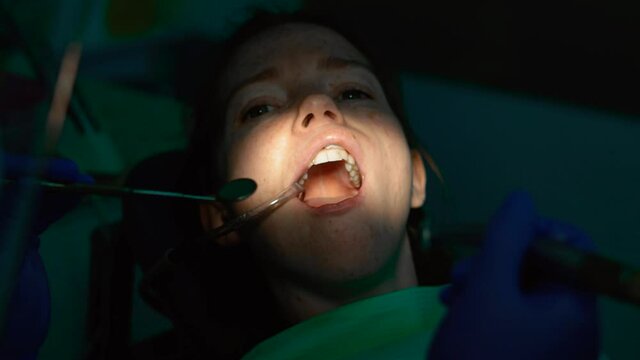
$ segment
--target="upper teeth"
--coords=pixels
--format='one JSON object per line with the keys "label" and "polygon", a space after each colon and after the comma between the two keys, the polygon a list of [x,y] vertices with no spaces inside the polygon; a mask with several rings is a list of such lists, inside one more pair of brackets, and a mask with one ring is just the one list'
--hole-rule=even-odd
{"label": "upper teeth", "polygon": [[[315,157],[309,165],[308,168],[312,166],[330,162],[341,161],[345,161],[345,169],[349,172],[351,181],[356,188],[359,188],[361,184],[361,178],[358,167],[353,157],[342,147],[338,145],[330,144],[317,153]],[[302,186],[308,177],[308,173],[305,173],[298,181]]]}
{"label": "upper teeth", "polygon": [[310,168],[313,165],[317,165],[329,162],[339,161],[343,160],[348,162],[351,157],[351,163],[354,163],[354,160],[346,150],[340,146],[336,145],[328,145],[318,153],[309,165]]}

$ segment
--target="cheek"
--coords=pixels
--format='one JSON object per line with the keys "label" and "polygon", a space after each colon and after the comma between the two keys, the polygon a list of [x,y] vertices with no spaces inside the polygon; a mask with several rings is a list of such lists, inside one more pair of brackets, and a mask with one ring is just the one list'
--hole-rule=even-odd
{"label": "cheek", "polygon": [[257,181],[259,177],[263,175],[262,168],[267,166],[267,164],[274,164],[272,157],[277,153],[277,149],[281,147],[278,143],[282,141],[275,135],[275,126],[259,125],[250,129],[239,132],[233,135],[227,149],[228,158],[227,167],[227,172],[230,178],[247,177],[252,178]]}
{"label": "cheek", "polygon": [[372,122],[376,127],[374,141],[379,151],[378,155],[383,161],[380,165],[380,169],[388,168],[390,172],[390,178],[395,179],[403,178],[409,176],[411,171],[410,162],[410,150],[406,138],[400,125],[397,120],[378,116],[372,118]]}
{"label": "cheek", "polygon": [[265,144],[266,139],[259,136],[249,136],[239,141],[232,144],[228,153],[229,153],[227,173],[230,179],[239,178],[251,178],[258,181],[257,177],[261,174],[261,166],[268,161],[268,152],[262,151],[260,144]]}
{"label": "cheek", "polygon": [[283,179],[287,174],[287,161],[290,145],[290,141],[281,125],[274,121],[259,124],[251,129],[236,133],[229,143],[228,150],[227,176],[229,180],[240,178],[251,178],[257,183],[257,191],[247,199],[235,204],[237,211],[245,211],[258,205],[283,189]]}
{"label": "cheek", "polygon": [[[390,213],[386,216],[396,216],[403,217],[410,207],[410,198],[412,179],[411,153],[402,129],[397,121],[380,121],[379,130],[375,140],[378,144],[379,153],[377,155],[379,160],[371,159],[377,163],[372,167],[375,169],[373,184],[380,189],[384,189],[384,191],[380,191],[380,196],[384,196],[380,201],[384,203]],[[392,193],[394,196],[387,196]]]}

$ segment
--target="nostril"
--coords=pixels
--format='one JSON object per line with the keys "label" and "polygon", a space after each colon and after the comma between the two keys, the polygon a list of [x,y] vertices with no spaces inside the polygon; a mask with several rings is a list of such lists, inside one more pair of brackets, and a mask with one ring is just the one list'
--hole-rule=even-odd
{"label": "nostril", "polygon": [[328,110],[326,110],[324,114],[326,116],[332,119],[333,120],[337,119],[336,118],[336,114]]}
{"label": "nostril", "polygon": [[302,122],[303,127],[307,127],[309,124],[309,123],[314,116],[312,113],[310,113],[306,115]]}

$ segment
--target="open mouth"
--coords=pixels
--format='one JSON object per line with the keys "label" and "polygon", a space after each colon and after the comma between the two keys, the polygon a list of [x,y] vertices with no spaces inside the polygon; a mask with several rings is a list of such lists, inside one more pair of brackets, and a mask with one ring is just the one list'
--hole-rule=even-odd
{"label": "open mouth", "polygon": [[322,206],[336,204],[354,197],[358,195],[362,182],[362,178],[357,163],[351,154],[345,149],[338,145],[328,145],[318,152],[315,157],[309,165],[307,172],[300,177],[298,183],[304,186],[304,190],[299,197],[301,201],[311,207],[317,208]]}

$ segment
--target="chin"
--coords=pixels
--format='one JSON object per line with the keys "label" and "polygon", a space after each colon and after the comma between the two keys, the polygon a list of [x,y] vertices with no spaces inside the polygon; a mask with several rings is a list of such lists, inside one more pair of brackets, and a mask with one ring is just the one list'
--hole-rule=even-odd
{"label": "chin", "polygon": [[389,264],[394,263],[403,240],[403,234],[392,234],[387,232],[391,227],[376,223],[370,223],[371,218],[357,212],[352,212],[346,215],[331,217],[323,216],[319,218],[312,216],[299,217],[293,222],[273,224],[277,229],[264,228],[265,233],[275,235],[268,238],[263,237],[256,243],[258,256],[265,257],[270,266],[278,267],[292,277],[302,277],[309,281],[338,284],[365,280],[388,271]]}

